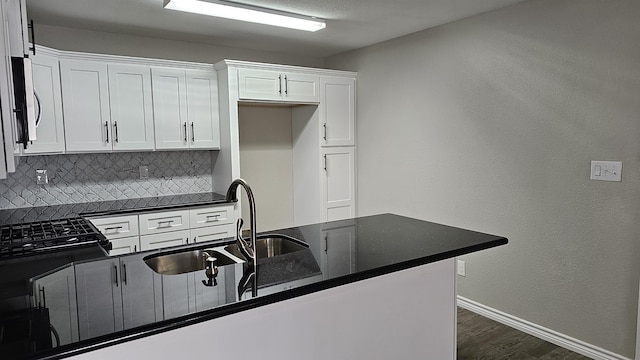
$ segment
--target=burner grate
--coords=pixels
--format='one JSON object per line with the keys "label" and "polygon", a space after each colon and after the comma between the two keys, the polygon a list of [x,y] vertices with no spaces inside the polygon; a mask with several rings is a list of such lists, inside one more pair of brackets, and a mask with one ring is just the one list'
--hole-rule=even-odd
{"label": "burner grate", "polygon": [[74,218],[0,226],[0,257],[20,255],[35,251],[64,247],[75,244],[80,244],[97,241],[104,245],[106,240],[102,234],[88,221],[82,218]]}

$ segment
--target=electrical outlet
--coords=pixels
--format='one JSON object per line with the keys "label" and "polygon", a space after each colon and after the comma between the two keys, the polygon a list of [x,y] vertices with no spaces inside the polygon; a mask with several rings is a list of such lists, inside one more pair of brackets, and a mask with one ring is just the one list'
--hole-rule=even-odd
{"label": "electrical outlet", "polygon": [[139,166],[139,169],[140,179],[148,179],[149,177],[149,169],[147,165],[142,165],[144,166]]}
{"label": "electrical outlet", "polygon": [[466,262],[462,260],[457,260],[457,275],[465,277],[466,275]]}
{"label": "electrical outlet", "polygon": [[36,183],[39,185],[44,184],[48,184],[48,179],[47,170],[36,170]]}

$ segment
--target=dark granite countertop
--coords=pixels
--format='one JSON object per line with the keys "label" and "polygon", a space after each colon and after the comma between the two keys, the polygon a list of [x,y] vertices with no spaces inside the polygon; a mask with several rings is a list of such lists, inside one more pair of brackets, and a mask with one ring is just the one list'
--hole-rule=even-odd
{"label": "dark granite countertop", "polygon": [[0,224],[6,225],[49,220],[53,220],[88,215],[94,216],[143,211],[169,209],[178,207],[216,204],[225,203],[225,196],[212,192],[199,193],[120,200],[104,201],[34,207],[0,210]]}
{"label": "dark granite countertop", "polygon": [[[204,270],[176,275],[161,275],[154,272],[144,263],[144,258],[160,253],[176,251],[176,248],[113,257],[97,256],[92,260],[74,261],[76,293],[51,290],[47,297],[49,311],[61,315],[53,304],[66,304],[65,296],[77,301],[78,313],[64,314],[79,323],[78,336],[66,336],[63,329],[59,329],[62,346],[37,352],[33,358],[59,358],[189,325],[272,303],[381,275],[506,244],[505,238],[390,214],[384,214],[283,229],[274,232],[288,235],[304,241],[309,248],[298,252],[259,261],[257,269],[257,297],[252,297],[251,286],[244,286],[251,277],[251,268],[245,264],[220,266],[216,286],[206,286],[206,276]],[[222,246],[233,240],[228,239],[217,242],[184,246],[184,248],[209,248]],[[108,300],[115,292],[122,295],[113,301]],[[0,314],[7,310],[0,299]],[[47,276],[55,276],[57,272],[49,270]],[[126,274],[119,273],[126,265]],[[38,281],[31,270],[30,277]],[[31,284],[25,277],[24,282]]]}

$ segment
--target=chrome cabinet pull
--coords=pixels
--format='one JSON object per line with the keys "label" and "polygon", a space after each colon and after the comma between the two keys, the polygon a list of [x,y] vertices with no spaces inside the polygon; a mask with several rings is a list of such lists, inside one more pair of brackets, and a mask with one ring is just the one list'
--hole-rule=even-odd
{"label": "chrome cabinet pull", "polygon": [[323,138],[326,142],[327,138],[327,126],[326,121],[323,125]]}
{"label": "chrome cabinet pull", "polygon": [[189,141],[187,139],[188,134],[187,136],[187,122],[184,122],[183,127],[184,125],[184,142],[185,142]]}
{"label": "chrome cabinet pull", "polygon": [[327,155],[325,155],[327,154],[323,155],[324,163],[324,171],[327,172]]}
{"label": "chrome cabinet pull", "polygon": [[122,264],[122,281],[123,285],[127,285],[127,277],[126,268],[126,264]]}
{"label": "chrome cabinet pull", "polygon": [[134,252],[137,252],[137,245],[134,245]]}
{"label": "chrome cabinet pull", "polygon": [[114,265],[113,268],[113,272],[114,272],[113,274],[115,282],[116,287],[119,287],[119,283],[117,274],[118,270],[116,265]]}
{"label": "chrome cabinet pull", "polygon": [[282,75],[279,75],[279,95],[282,95]]}
{"label": "chrome cabinet pull", "polygon": [[105,231],[114,230],[118,230],[123,228],[123,226],[117,226],[113,227],[108,227],[104,229]]}
{"label": "chrome cabinet pull", "polygon": [[115,143],[118,143],[119,139],[118,138],[118,134],[117,121],[115,121],[113,127],[114,125],[114,139]]}
{"label": "chrome cabinet pull", "polygon": [[195,141],[195,135],[194,122],[191,122],[191,127],[192,136],[191,138],[193,144]]}
{"label": "chrome cabinet pull", "polygon": [[108,123],[109,122],[105,121],[105,124],[106,138],[105,142],[108,143],[109,141],[109,130]]}
{"label": "chrome cabinet pull", "polygon": [[285,84],[285,95],[288,95],[288,82],[287,75],[284,76]]}

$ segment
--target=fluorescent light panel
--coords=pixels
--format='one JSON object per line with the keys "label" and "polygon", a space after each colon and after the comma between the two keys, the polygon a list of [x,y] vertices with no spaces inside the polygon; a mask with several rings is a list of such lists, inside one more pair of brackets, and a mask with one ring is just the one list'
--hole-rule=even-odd
{"label": "fluorescent light panel", "polygon": [[207,1],[193,0],[164,0],[164,8],[212,16],[276,26],[314,32],[322,29],[326,27],[324,20],[293,14],[284,13],[269,9],[259,8],[241,4],[211,0]]}

